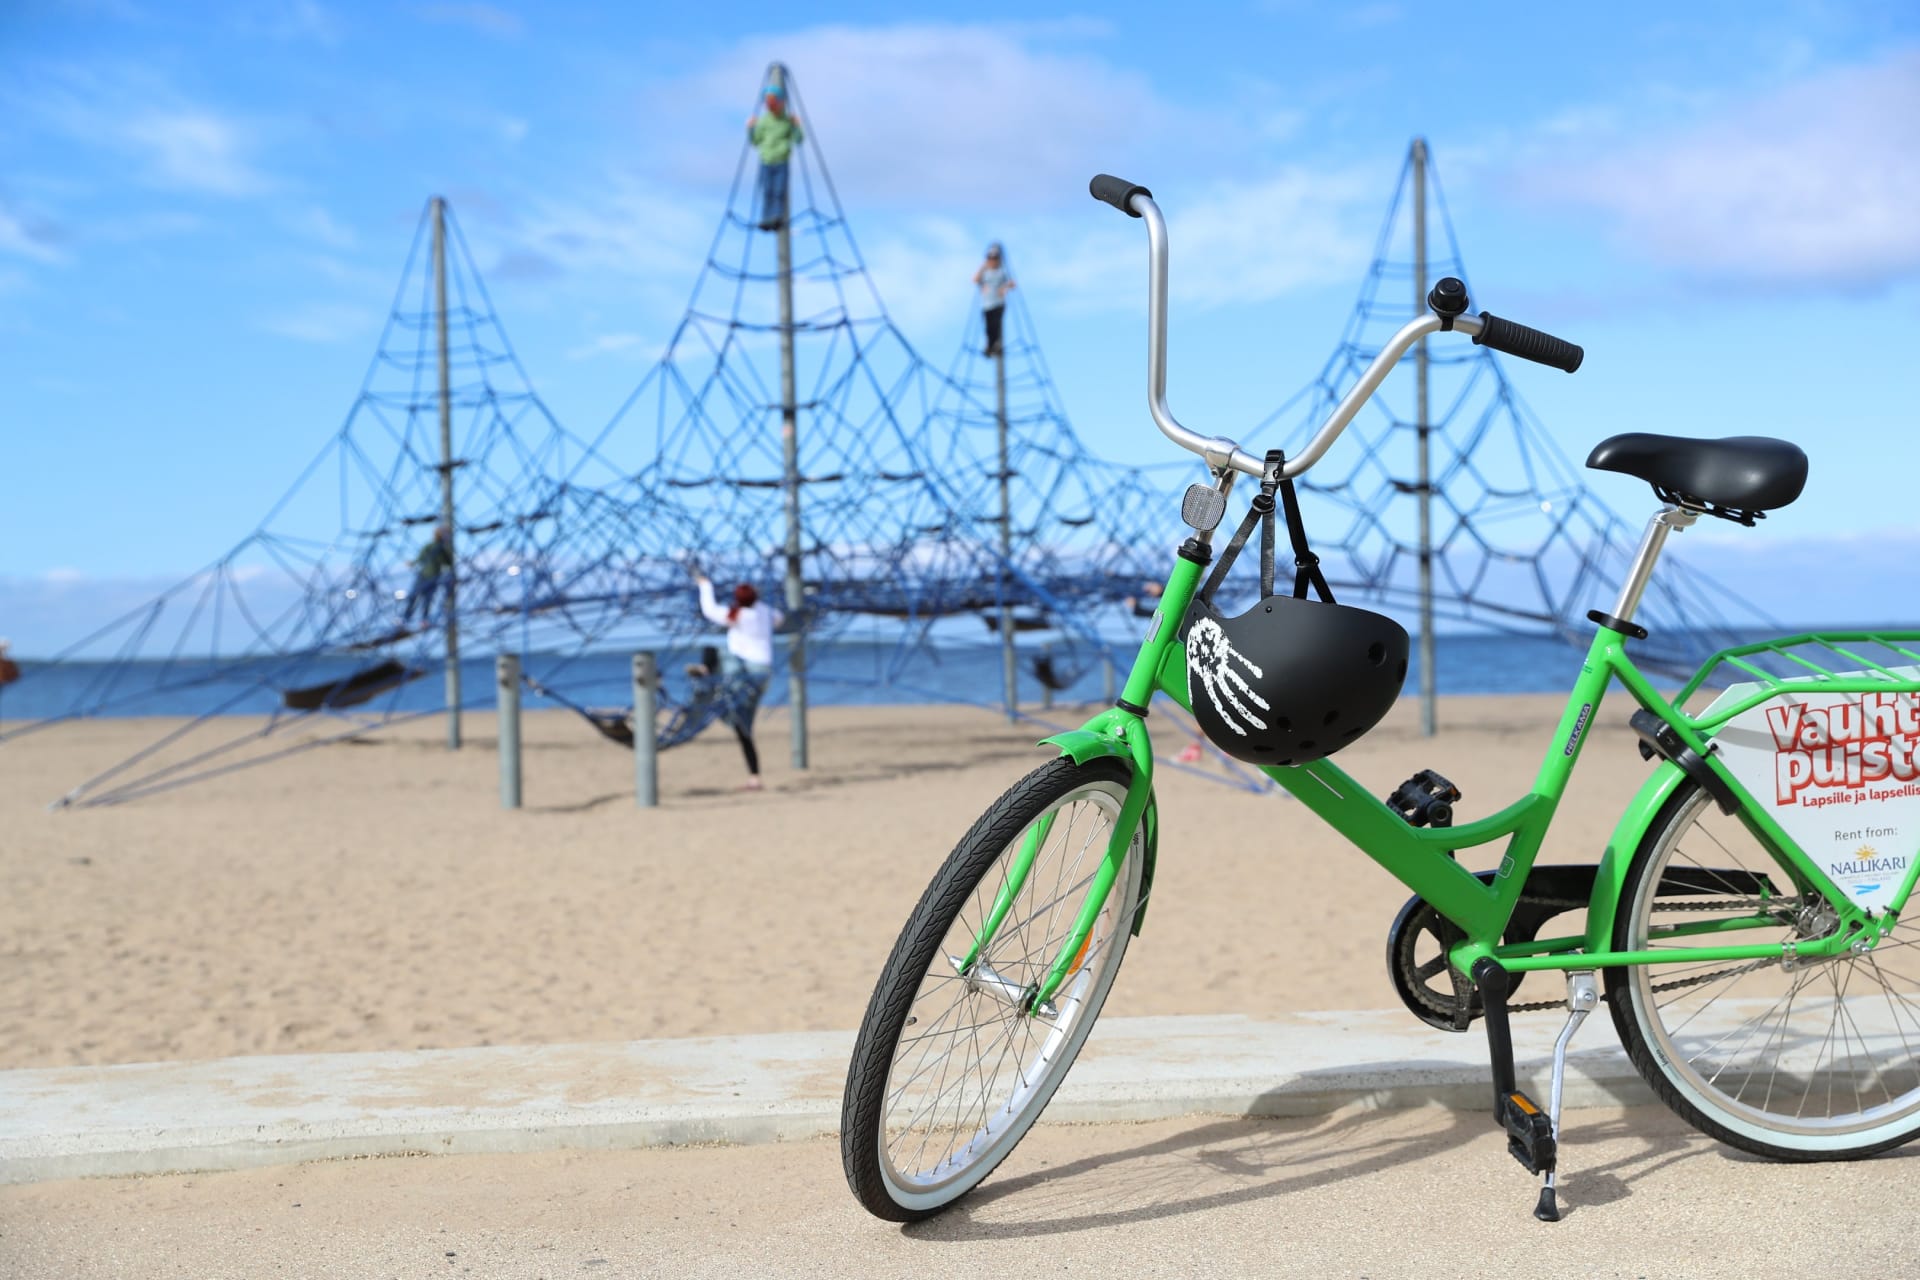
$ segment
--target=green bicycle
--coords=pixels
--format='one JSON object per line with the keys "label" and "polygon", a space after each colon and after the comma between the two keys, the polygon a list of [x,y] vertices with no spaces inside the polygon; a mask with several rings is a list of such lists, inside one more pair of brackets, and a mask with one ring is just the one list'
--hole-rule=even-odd
{"label": "green bicycle", "polygon": [[[1482,1020],[1491,1050],[1495,1118],[1521,1165],[1544,1178],[1534,1215],[1553,1221],[1564,1054],[1581,1021],[1605,999],[1629,1057],[1660,1099],[1701,1131],[1744,1150],[1780,1160],[1854,1159],[1920,1136],[1920,927],[1900,916],[1920,874],[1913,824],[1868,829],[1895,853],[1840,863],[1809,852],[1782,806],[1807,784],[1860,790],[1841,799],[1920,796],[1920,634],[1855,632],[1790,637],[1718,653],[1669,702],[1632,662],[1627,643],[1648,634],[1632,620],[1667,535],[1709,514],[1746,524],[1799,496],[1808,462],[1782,440],[1617,436],[1596,447],[1588,465],[1647,479],[1660,499],[1612,611],[1589,613],[1597,629],[1530,791],[1489,817],[1452,826],[1457,788],[1425,770],[1382,801],[1326,758],[1373,726],[1397,696],[1406,671],[1407,634],[1388,618],[1333,603],[1306,543],[1290,481],[1318,460],[1413,344],[1443,330],[1572,373],[1583,357],[1578,346],[1485,313],[1473,315],[1459,280],[1440,281],[1425,314],[1397,332],[1298,457],[1258,457],[1180,426],[1165,405],[1167,227],[1147,189],[1102,174],[1091,193],[1145,223],[1149,238],[1149,407],[1163,433],[1205,459],[1213,482],[1189,489],[1181,514],[1194,533],[1184,541],[1117,705],[1044,742],[1060,754],[1014,785],[973,825],[930,883],[893,947],[859,1029],[842,1105],[842,1160],[853,1193],[877,1217],[908,1222],[940,1212],[983,1180],[1025,1135],[1062,1082],[1103,1006],[1151,894],[1158,830],[1147,706],[1157,692],[1192,712],[1215,745],[1261,770],[1415,893],[1389,931],[1388,966],[1407,1008],[1429,1025],[1462,1032]],[[1604,693],[1616,679],[1640,706],[1632,722],[1655,769],[1619,821],[1596,866],[1534,865]],[[1550,1102],[1544,1109],[1516,1086],[1509,1024],[1511,991],[1527,973],[1565,974],[1567,1021],[1555,1045]],[[1235,619],[1212,610],[1212,588],[1257,527],[1262,534],[1262,599]],[[1757,707],[1782,745],[1781,796],[1729,764]],[[1217,561],[1211,541],[1238,475],[1261,481],[1246,518]],[[1272,592],[1273,518],[1282,503],[1298,571],[1293,597]],[[1698,714],[1680,709],[1715,676],[1744,681]],[[1582,909],[1583,932],[1539,937],[1546,920]],[[1809,695],[1853,697],[1851,717],[1809,709]],[[1470,872],[1455,855],[1494,845],[1488,871]]]}

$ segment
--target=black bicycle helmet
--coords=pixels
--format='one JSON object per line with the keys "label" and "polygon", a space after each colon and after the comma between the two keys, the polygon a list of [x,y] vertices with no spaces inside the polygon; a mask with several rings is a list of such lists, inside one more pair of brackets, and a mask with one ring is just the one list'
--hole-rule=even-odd
{"label": "black bicycle helmet", "polygon": [[1188,692],[1192,711],[1209,740],[1229,756],[1257,765],[1300,766],[1326,757],[1368,732],[1389,711],[1405,680],[1410,643],[1407,632],[1391,618],[1359,608],[1288,596],[1269,596],[1238,617],[1224,618],[1202,607],[1186,638]]}

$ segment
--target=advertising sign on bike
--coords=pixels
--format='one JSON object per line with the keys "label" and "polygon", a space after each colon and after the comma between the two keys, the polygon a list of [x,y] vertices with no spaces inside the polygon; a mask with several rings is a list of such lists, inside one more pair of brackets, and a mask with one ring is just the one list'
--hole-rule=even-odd
{"label": "advertising sign on bike", "polygon": [[[1791,690],[1733,717],[1717,737],[1722,760],[1789,835],[1858,903],[1873,910],[1886,908],[1920,846],[1920,694],[1895,692],[1817,694],[1817,681],[1785,681]],[[1732,702],[1756,692],[1761,686],[1744,682],[1727,688],[1715,705]],[[1920,675],[1920,666],[1891,673],[1908,679]]]}

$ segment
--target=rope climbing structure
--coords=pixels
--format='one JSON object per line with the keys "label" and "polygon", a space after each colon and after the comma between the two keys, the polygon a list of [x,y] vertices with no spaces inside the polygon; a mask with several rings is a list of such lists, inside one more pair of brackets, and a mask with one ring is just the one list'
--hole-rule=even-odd
{"label": "rope climbing structure", "polygon": [[[579,712],[610,738],[629,741],[636,728],[581,683],[596,657],[642,647],[691,652],[710,635],[695,606],[689,570],[756,585],[786,606],[783,645],[795,767],[806,766],[806,688],[823,677],[814,657],[859,643],[874,658],[853,679],[903,694],[1018,707],[1022,688],[1063,689],[1126,647],[1180,532],[1173,517],[1192,465],[1133,467],[1096,457],[1073,430],[1021,289],[1007,296],[1000,350],[986,354],[977,297],[946,371],[925,363],[888,315],[853,237],[796,80],[776,63],[758,89],[801,127],[773,177],[766,147],[746,140],[707,259],[663,356],[590,441],[565,431],[530,387],[445,204],[429,202],[362,389],[338,431],[256,529],[214,564],[27,674],[65,665],[82,672],[69,707],[7,730],[1,742],[81,716],[142,714],[187,695],[196,713],[65,798],[78,804],[123,801],[413,718],[443,714],[457,746],[461,705],[490,705],[490,681],[459,685],[460,656],[522,655],[531,693]],[[1500,631],[1578,637],[1625,562],[1635,532],[1592,497],[1485,349],[1449,346],[1410,359],[1304,486],[1308,522],[1337,592],[1397,613]],[[1427,276],[1466,275],[1423,145],[1415,144],[1352,319],[1318,378],[1257,428],[1256,445],[1296,445],[1413,308]],[[1677,660],[1726,626],[1713,585],[1673,565],[1646,600],[1655,656]],[[663,688],[663,746],[685,739],[725,708],[723,690],[705,675],[682,696]],[[912,685],[909,667],[997,648],[1001,677]],[[1443,247],[1427,253],[1424,191],[1433,189]]]}
{"label": "rope climbing structure", "polygon": [[[18,726],[5,736],[18,737],[79,716],[150,714],[190,697],[200,710],[125,761],[72,789],[67,804],[125,800],[421,715],[458,713],[458,663],[446,661],[463,635],[471,651],[491,655],[543,608],[542,596],[567,596],[578,576],[576,514],[558,502],[553,476],[593,474],[589,451],[560,426],[532,389],[505,335],[450,211],[436,198],[424,211],[360,393],[339,429],[252,532],[211,565],[36,667],[36,676],[95,656],[66,711]],[[430,574],[417,566],[423,548],[443,528],[452,568]],[[445,672],[444,692],[430,695],[413,682]]]}
{"label": "rope climbing structure", "polygon": [[[1585,612],[1608,601],[1632,558],[1640,531],[1607,508],[1581,481],[1580,474],[1509,382],[1499,356],[1486,347],[1454,342],[1417,347],[1301,484],[1303,508],[1330,583],[1341,598],[1434,623],[1417,628],[1426,647],[1439,624],[1522,634],[1552,634],[1583,645],[1592,630]],[[1449,274],[1466,281],[1475,304],[1490,302],[1474,293],[1424,140],[1416,140],[1407,157],[1355,308],[1334,351],[1315,380],[1289,399],[1249,436],[1250,447],[1300,448],[1399,326],[1423,312],[1428,287]],[[1683,674],[1738,633],[1729,613],[1767,622],[1679,559],[1663,564],[1640,609],[1651,634],[1636,657],[1649,666]],[[1443,235],[1436,253],[1427,237],[1429,191]],[[1424,654],[1423,690],[1433,689],[1431,647]]]}

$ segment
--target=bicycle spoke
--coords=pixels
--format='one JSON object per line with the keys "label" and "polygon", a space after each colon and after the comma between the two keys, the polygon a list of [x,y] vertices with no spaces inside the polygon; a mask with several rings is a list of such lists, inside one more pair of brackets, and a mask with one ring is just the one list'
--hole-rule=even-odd
{"label": "bicycle spoke", "polygon": [[[1118,788],[1077,791],[1057,804],[1043,840],[1033,836],[1045,813],[1026,825],[968,886],[909,1008],[914,1020],[901,1030],[892,1049],[884,1102],[883,1164],[908,1185],[938,1185],[1003,1152],[1002,1136],[1017,1124],[1061,1064],[1060,1050],[1088,1011],[1087,996],[1110,959],[1121,922],[1111,905],[1097,914],[1084,945],[1044,1018],[1027,1014],[1013,997],[1041,982],[1065,946],[1103,863],[1123,797]],[[993,937],[967,973],[953,972],[958,958],[976,946],[981,929],[1003,896],[1007,904]],[[1021,885],[1010,891],[1016,861],[1027,838],[1037,838]]]}
{"label": "bicycle spoke", "polygon": [[[1786,868],[1745,825],[1720,815],[1705,794],[1696,792],[1658,828],[1658,843],[1637,862],[1625,945],[1676,954],[1724,945],[1727,934],[1712,927],[1755,921],[1757,939],[1770,937],[1764,919],[1778,921],[1782,957],[1732,962],[1704,957],[1629,970],[1630,1019],[1655,1052],[1636,1059],[1651,1078],[1663,1077],[1679,1091],[1675,1107],[1690,1106],[1763,1150],[1838,1151],[1901,1140],[1920,1129],[1920,979],[1914,972],[1920,937],[1907,927],[1867,951],[1824,957],[1793,957],[1792,945],[1831,937],[1840,909],[1794,883],[1778,898],[1755,896],[1759,878],[1778,884]],[[1693,927],[1697,933],[1660,932]]]}

